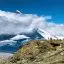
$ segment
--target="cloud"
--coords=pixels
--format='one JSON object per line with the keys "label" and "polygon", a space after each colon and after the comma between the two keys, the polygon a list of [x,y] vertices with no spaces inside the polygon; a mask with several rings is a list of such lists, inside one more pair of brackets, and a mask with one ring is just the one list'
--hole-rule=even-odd
{"label": "cloud", "polygon": [[51,16],[39,16],[35,14],[25,14],[21,13],[21,14],[10,12],[8,12],[0,10],[0,34],[14,34],[25,33],[29,33],[33,32],[33,28],[34,29],[40,28],[49,32],[53,34],[51,35],[60,35],[64,36],[64,24],[58,24],[50,22],[48,22],[49,19],[53,19],[52,18]]}

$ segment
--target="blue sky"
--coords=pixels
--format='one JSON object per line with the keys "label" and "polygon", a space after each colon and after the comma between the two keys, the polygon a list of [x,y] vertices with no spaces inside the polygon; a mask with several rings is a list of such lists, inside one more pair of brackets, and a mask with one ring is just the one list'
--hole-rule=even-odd
{"label": "blue sky", "polygon": [[23,13],[32,14],[43,15],[47,16],[45,15],[52,16],[52,21],[56,23],[63,23],[64,25],[64,0],[0,0],[0,10],[8,11],[12,11],[13,12],[18,9],[19,10]]}

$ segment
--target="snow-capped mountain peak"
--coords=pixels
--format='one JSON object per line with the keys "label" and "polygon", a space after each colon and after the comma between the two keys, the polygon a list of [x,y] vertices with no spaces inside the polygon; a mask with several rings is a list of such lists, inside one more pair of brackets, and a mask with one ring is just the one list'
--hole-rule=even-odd
{"label": "snow-capped mountain peak", "polygon": [[54,39],[64,39],[64,37],[62,36],[53,35],[48,32],[44,30],[39,28],[38,31],[40,35],[41,33],[41,37],[42,36],[47,40],[51,38]]}

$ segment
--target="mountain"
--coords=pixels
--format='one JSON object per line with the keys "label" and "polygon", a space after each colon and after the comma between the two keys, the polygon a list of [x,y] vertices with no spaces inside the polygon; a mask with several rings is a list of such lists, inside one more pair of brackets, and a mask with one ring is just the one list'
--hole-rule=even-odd
{"label": "mountain", "polygon": [[0,35],[0,39],[1,37],[0,42],[0,52],[14,52],[19,49],[20,46],[22,46],[27,42],[31,40],[34,40],[43,39],[45,38],[38,33],[38,32],[39,31],[34,29],[32,33],[27,33],[29,34],[24,33],[15,35],[11,34],[4,34]]}
{"label": "mountain", "polygon": [[14,34],[0,34],[0,41],[9,39],[15,36]]}
{"label": "mountain", "polygon": [[14,52],[20,48],[18,47],[21,47],[27,42],[31,40],[42,40],[46,39],[47,40],[51,38],[54,39],[63,39],[64,37],[55,36],[46,31],[39,28],[40,29],[32,29],[34,30],[30,33],[21,33],[16,35],[10,34],[6,34],[0,35],[0,52]]}
{"label": "mountain", "polygon": [[54,39],[59,39],[57,37],[53,35],[46,31],[39,28],[38,33],[39,31],[40,36],[41,35],[47,40],[51,38]]}

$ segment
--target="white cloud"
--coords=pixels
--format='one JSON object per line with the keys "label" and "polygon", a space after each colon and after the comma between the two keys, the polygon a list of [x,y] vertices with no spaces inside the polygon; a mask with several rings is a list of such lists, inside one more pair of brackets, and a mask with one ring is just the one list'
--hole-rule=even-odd
{"label": "white cloud", "polygon": [[24,35],[17,35],[12,38],[10,39],[13,40],[17,40],[23,39],[27,39],[31,38]]}
{"label": "white cloud", "polygon": [[10,12],[8,12],[0,10],[0,34],[12,34],[25,33],[33,32],[33,28],[34,29],[40,28],[45,30],[53,34],[54,35],[64,35],[64,24],[57,24],[50,22],[49,22],[46,20],[53,18],[50,16],[40,16],[32,14],[22,14],[24,13],[19,14]]}

